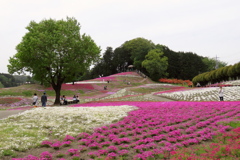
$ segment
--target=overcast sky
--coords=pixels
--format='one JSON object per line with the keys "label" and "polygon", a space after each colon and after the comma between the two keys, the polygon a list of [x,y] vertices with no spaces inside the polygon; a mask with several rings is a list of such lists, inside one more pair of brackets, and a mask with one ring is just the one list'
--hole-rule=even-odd
{"label": "overcast sky", "polygon": [[154,43],[164,45],[175,51],[193,52],[201,56],[213,58],[218,57],[218,60],[226,62],[230,65],[240,61],[240,0],[0,0],[0,58],[0,73],[8,73],[7,67],[9,58],[16,54],[15,48],[27,31],[25,27],[29,25],[30,21],[40,22],[41,20],[50,18],[58,20],[68,17],[74,17],[81,24],[81,28],[80,32],[91,36],[97,45],[101,47],[103,53],[108,46],[114,49],[120,46],[126,41],[139,37],[150,40]]}

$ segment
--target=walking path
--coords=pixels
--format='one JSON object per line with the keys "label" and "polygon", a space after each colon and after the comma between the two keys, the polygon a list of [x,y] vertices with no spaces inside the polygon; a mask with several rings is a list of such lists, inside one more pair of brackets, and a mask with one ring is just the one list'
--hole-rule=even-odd
{"label": "walking path", "polygon": [[3,119],[8,117],[9,116],[17,114],[26,111],[24,110],[0,110],[0,119]]}

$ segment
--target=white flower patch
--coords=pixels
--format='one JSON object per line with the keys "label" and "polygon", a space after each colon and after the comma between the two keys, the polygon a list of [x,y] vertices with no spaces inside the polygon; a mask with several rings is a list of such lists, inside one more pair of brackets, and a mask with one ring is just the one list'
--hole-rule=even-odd
{"label": "white flower patch", "polygon": [[14,115],[0,121],[1,130],[0,145],[0,150],[3,149],[22,148],[20,149],[25,150],[30,147],[38,144],[42,141],[47,139],[47,137],[52,136],[55,138],[62,138],[67,134],[75,136],[82,132],[88,132],[97,127],[109,124],[113,122],[113,121],[117,121],[126,116],[127,116],[127,112],[134,110],[136,107],[125,105],[120,106],[115,106],[93,107],[47,107],[45,108],[41,107],[28,110],[17,115]]}
{"label": "white flower patch", "polygon": [[223,84],[232,85],[240,85],[240,80],[235,80],[231,81],[223,82]]}
{"label": "white flower patch", "polygon": [[[218,95],[219,88],[217,87],[210,87],[206,88],[198,88],[189,90],[172,92],[157,94],[164,97],[177,100],[184,101],[218,101],[219,99],[219,93]],[[223,88],[224,92],[224,100],[227,101],[236,101],[240,100],[240,87],[225,87]]]}

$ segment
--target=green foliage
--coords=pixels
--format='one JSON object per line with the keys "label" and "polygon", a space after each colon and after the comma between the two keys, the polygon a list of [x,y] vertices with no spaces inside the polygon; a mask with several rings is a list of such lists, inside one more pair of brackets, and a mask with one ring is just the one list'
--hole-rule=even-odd
{"label": "green foliage", "polygon": [[[111,47],[107,47],[107,48],[103,56],[102,60],[97,63],[94,67],[89,74],[85,75],[84,78],[87,79],[96,78],[103,74],[105,76],[106,76],[120,72],[127,71],[129,65],[134,65],[134,69],[139,70],[152,79],[157,79],[157,77],[161,77],[164,72],[169,74],[164,76],[171,78],[182,79],[192,79],[198,74],[213,70],[216,64],[215,60],[207,57],[203,57],[191,52],[177,52],[173,51],[166,46],[158,44],[156,45],[150,40],[142,38],[136,38],[131,40],[127,41],[113,51]],[[158,49],[163,53],[163,56],[167,57],[167,70],[163,72],[158,71],[154,73],[153,68],[147,70],[147,68],[142,66],[142,62],[146,60],[146,56],[149,52],[154,49]],[[218,66],[221,67],[226,66],[225,62],[218,61]],[[235,72],[239,72],[238,71],[237,67],[234,67]],[[155,62],[151,65],[154,66]]]}
{"label": "green foliage", "polygon": [[157,43],[156,48],[161,50],[168,59],[168,67],[166,71],[169,75],[168,76],[169,78],[184,79],[191,79],[195,76],[199,74],[199,73],[206,72],[206,66],[203,62],[201,57],[194,53],[190,52],[177,52],[170,50],[168,47],[158,44]]}
{"label": "green foliage", "polygon": [[9,87],[13,87],[18,85],[19,83],[20,82],[16,80],[14,76],[7,74],[1,73],[0,76],[0,88]]}
{"label": "green foliage", "polygon": [[123,45],[124,49],[128,52],[129,52],[133,61],[133,66],[134,64],[135,68],[140,70],[142,67],[141,65],[143,60],[145,60],[145,56],[147,55],[149,51],[155,48],[155,47],[154,43],[149,40],[142,38],[136,38],[129,41],[126,41]]}
{"label": "green foliage", "polygon": [[2,153],[3,156],[9,156],[13,157],[13,158],[17,156],[17,154],[13,151],[9,149],[5,150],[3,150]]}
{"label": "green foliage", "polygon": [[240,121],[231,121],[229,122],[225,123],[227,122],[222,122],[226,127],[227,125],[233,127],[233,128],[237,128],[240,127]]}
{"label": "green foliage", "polygon": [[218,68],[224,67],[227,66],[227,63],[222,61],[216,61],[216,59],[215,58],[203,57],[202,59],[203,63],[207,66],[206,71],[216,70],[214,69],[216,69],[216,65],[218,64]]}
{"label": "green foliage", "polygon": [[32,96],[32,92],[30,91],[23,91],[22,93],[23,95],[28,97]]}
{"label": "green foliage", "polygon": [[0,88],[4,88],[4,86],[0,81]]}
{"label": "green foliage", "polygon": [[195,85],[199,82],[200,83],[203,85],[205,85],[209,83],[217,83],[222,81],[226,81],[230,79],[237,79],[238,76],[239,78],[239,73],[240,73],[239,69],[240,63],[236,63],[236,64],[219,68],[215,70],[209,71],[211,72],[206,72],[198,75],[193,78],[192,80]]}
{"label": "green foliage", "polygon": [[158,49],[154,49],[154,50],[149,51],[147,55],[146,54],[145,59],[142,63],[142,65],[145,69],[146,67],[147,72],[149,73],[151,78],[156,81],[160,78],[163,77],[167,76],[167,75],[166,71],[168,66],[168,61],[167,63],[168,58],[162,55],[165,54]]}
{"label": "green foliage", "polygon": [[16,48],[17,52],[14,56],[10,58],[8,68],[9,73],[18,73],[29,72],[33,74],[33,78],[39,81],[43,84],[47,85],[51,84],[54,89],[56,93],[56,99],[55,104],[59,104],[60,93],[60,89],[63,82],[74,81],[79,73],[84,73],[90,66],[93,62],[97,61],[99,57],[100,49],[91,38],[92,37],[85,35],[87,34],[80,35],[80,25],[75,18],[68,18],[65,20],[55,20],[51,19],[47,20],[43,20],[38,23],[31,21],[29,25],[26,28],[28,31],[22,39],[21,43],[18,44]]}

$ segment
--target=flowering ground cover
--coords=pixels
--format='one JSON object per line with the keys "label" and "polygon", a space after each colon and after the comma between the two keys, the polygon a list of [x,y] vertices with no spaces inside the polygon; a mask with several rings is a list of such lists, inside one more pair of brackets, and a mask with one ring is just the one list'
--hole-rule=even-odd
{"label": "flowering ground cover", "polygon": [[0,97],[0,109],[4,110],[7,109],[13,109],[25,107],[31,105],[32,101],[30,99],[22,97]]}
{"label": "flowering ground cover", "polygon": [[230,132],[226,133],[222,133],[218,135],[213,139],[214,141],[213,143],[203,144],[194,147],[182,148],[175,151],[171,152],[170,159],[174,160],[185,159],[196,159],[200,160],[211,159],[230,159],[235,160],[240,159],[240,127],[234,129]]}
{"label": "flowering ground cover", "polygon": [[185,84],[189,86],[192,86],[193,84],[190,80],[186,80],[176,79],[170,79],[162,78],[158,80],[160,81],[158,82],[167,83],[174,84],[178,84],[185,85]]}
{"label": "flowering ground cover", "polygon": [[[218,94],[219,88],[217,87],[207,87],[205,88],[196,88],[192,89],[176,90],[173,93],[170,89],[170,91],[166,91],[157,93],[155,94],[168,98],[181,101],[218,101],[219,99]],[[223,87],[224,93],[224,100],[227,101],[235,101],[240,100],[240,87],[236,86],[232,87]]]}
{"label": "flowering ground cover", "polygon": [[18,97],[1,97],[0,100],[0,105],[9,105],[9,104],[21,101],[22,99]]}
{"label": "flowering ground cover", "polygon": [[124,117],[127,116],[127,112],[136,108],[129,106],[125,106],[113,107],[110,106],[106,107],[90,107],[86,108],[80,107],[75,108],[71,107],[50,107],[44,108],[40,107],[31,109],[21,113],[22,114],[12,116],[6,119],[0,120],[0,156],[2,151],[8,149],[13,149],[19,151],[25,151],[30,148],[39,145],[41,141],[49,139],[63,139],[65,135],[77,136],[79,133],[84,132],[88,133],[94,128],[105,125],[115,122]]}
{"label": "flowering ground cover", "polygon": [[126,76],[131,77],[132,75],[132,77],[136,76],[137,77],[141,77],[138,73],[134,72],[124,72],[120,73],[111,75],[112,77],[117,76]]}
{"label": "flowering ground cover", "polygon": [[[115,109],[122,105],[137,106],[139,109],[130,111],[127,116],[121,120],[111,124],[100,127],[94,128],[93,132],[79,132],[78,136],[73,136],[69,133],[65,134],[65,138],[62,140],[50,139],[41,143],[42,148],[41,148],[36,152],[27,152],[19,157],[35,159],[50,157],[53,159],[61,158],[61,160],[74,158],[79,159],[111,158],[114,159],[146,159],[153,158],[157,159],[164,158],[164,156],[169,156],[171,152],[180,148],[202,143],[212,139],[216,134],[223,133],[232,129],[232,127],[223,125],[223,122],[235,121],[239,121],[240,115],[240,102],[110,102],[108,103],[92,103],[71,105],[77,109],[98,108],[101,106],[116,106]],[[69,119],[69,121],[63,121],[67,124],[73,123],[73,121]],[[234,151],[231,155],[236,157],[237,156]],[[60,125],[58,128],[64,129]],[[16,158],[16,160],[21,160],[21,158]],[[29,155],[33,153],[33,157]],[[93,118],[92,116],[89,120]]]}

